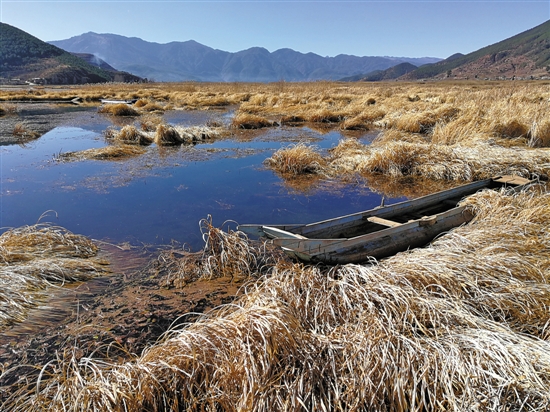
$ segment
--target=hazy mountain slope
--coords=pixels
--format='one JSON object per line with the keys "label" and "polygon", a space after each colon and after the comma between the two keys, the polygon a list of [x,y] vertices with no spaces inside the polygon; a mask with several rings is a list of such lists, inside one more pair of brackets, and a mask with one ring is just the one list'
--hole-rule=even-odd
{"label": "hazy mountain slope", "polygon": [[1,77],[6,79],[17,78],[24,80],[35,78],[43,78],[47,83],[56,84],[70,84],[104,82],[115,80],[124,81],[131,81],[140,80],[136,76],[111,70],[105,70],[97,65],[91,64],[84,59],[43,41],[17,28],[4,23],[0,23],[0,61]]}
{"label": "hazy mountain slope", "polygon": [[365,74],[344,78],[340,79],[343,81],[383,81],[394,80],[404,75],[405,74],[417,69],[415,65],[405,62],[406,63],[401,63],[385,70],[376,70],[372,72]]}
{"label": "hazy mountain slope", "polygon": [[96,56],[92,54],[86,53],[70,53],[92,65],[100,68],[107,71],[117,71],[114,68],[104,61]]}
{"label": "hazy mountain slope", "polygon": [[234,53],[214,49],[191,40],[183,42],[173,42],[166,44],[151,43],[140,39],[111,34],[99,34],[90,32],[65,40],[49,42],[70,52],[92,53],[118,69],[128,71],[143,77],[152,78],[159,81],[176,81],[191,80],[214,81],[258,81],[263,82],[283,80],[290,81],[325,80],[334,80],[350,75],[369,72],[378,69],[385,69],[408,60],[414,64],[432,63],[440,60],[436,58],[366,57],[343,55],[332,57],[324,57],[311,53],[302,53],[289,49],[281,49],[271,53],[266,49],[255,47]]}
{"label": "hazy mountain slope", "polygon": [[444,78],[449,76],[454,77],[472,77],[490,78],[520,76],[538,76],[549,75],[550,69],[550,20],[543,24],[507,39],[465,55],[456,54],[438,63],[423,66],[412,72],[405,75],[400,79],[409,80],[427,78]]}

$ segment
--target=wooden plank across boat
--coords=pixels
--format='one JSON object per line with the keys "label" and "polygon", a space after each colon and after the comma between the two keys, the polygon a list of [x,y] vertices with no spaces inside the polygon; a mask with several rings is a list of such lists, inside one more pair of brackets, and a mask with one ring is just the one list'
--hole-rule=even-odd
{"label": "wooden plank across boat", "polygon": [[279,246],[289,255],[300,260],[314,263],[321,262],[331,264],[360,263],[373,258],[379,259],[407,249],[426,245],[438,235],[470,221],[474,217],[466,208],[456,206],[462,199],[480,190],[507,187],[517,191],[533,183],[533,181],[515,176],[506,175],[478,181],[411,200],[318,222],[307,224],[266,225],[252,224],[239,225],[237,229],[250,235],[272,239],[273,243]]}

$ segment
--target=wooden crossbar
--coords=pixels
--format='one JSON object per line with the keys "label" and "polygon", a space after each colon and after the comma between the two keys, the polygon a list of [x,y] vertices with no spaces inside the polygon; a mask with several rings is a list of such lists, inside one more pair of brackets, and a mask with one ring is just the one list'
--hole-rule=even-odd
{"label": "wooden crossbar", "polygon": [[396,227],[401,225],[401,223],[400,223],[386,219],[374,216],[373,216],[366,218],[369,222],[389,227]]}

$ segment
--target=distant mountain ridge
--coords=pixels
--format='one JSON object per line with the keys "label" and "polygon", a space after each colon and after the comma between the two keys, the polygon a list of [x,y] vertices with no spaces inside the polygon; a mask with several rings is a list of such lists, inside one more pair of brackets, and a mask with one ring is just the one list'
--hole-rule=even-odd
{"label": "distant mountain ridge", "polygon": [[38,80],[45,83],[56,84],[75,84],[117,81],[139,81],[139,77],[126,73],[119,72],[115,70],[106,70],[96,65],[89,64],[86,60],[45,42],[17,28],[4,23],[0,23],[0,74],[3,82],[8,82],[12,79],[17,78],[23,81]]}
{"label": "distant mountain ridge", "polygon": [[550,19],[540,25],[494,44],[465,55],[457,53],[437,63],[425,65],[398,78],[402,80],[435,79],[454,78],[486,78],[490,79],[544,77],[550,76]]}
{"label": "distant mountain ridge", "polygon": [[405,62],[391,67],[385,70],[377,70],[367,74],[358,75],[341,79],[341,81],[367,81],[371,82],[380,81],[386,81],[393,80],[397,79],[405,74],[418,69],[415,65]]}
{"label": "distant mountain ridge", "polygon": [[333,57],[325,57],[312,53],[302,53],[286,48],[270,52],[264,48],[256,47],[233,53],[211,48],[192,40],[162,44],[149,42],[135,37],[129,37],[113,34],[101,34],[90,32],[66,40],[50,41],[49,43],[70,52],[93,54],[117,69],[158,81],[234,81],[253,82],[334,80],[348,76],[385,69],[406,62],[419,66],[424,64],[437,62],[442,59],[430,57],[420,58],[340,55]]}

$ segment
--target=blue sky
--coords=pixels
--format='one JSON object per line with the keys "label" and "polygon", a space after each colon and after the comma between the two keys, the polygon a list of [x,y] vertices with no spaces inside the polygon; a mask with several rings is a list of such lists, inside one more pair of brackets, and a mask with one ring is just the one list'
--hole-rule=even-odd
{"label": "blue sky", "polygon": [[43,40],[63,40],[86,32],[113,33],[159,43],[193,40],[217,49],[234,52],[256,46],[260,46],[272,51],[282,48],[290,48],[302,52],[312,52],[325,56],[348,54],[363,56],[447,57],[457,52],[468,53],[507,38],[536,26],[550,19],[550,0],[519,0],[514,1],[494,0],[423,0],[376,1],[364,0],[349,1],[243,0],[192,1],[180,0],[0,0],[0,20],[23,30]]}

